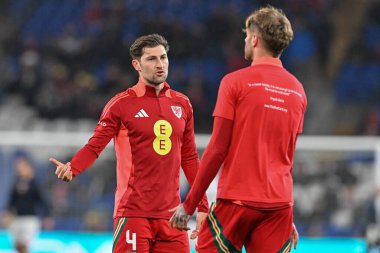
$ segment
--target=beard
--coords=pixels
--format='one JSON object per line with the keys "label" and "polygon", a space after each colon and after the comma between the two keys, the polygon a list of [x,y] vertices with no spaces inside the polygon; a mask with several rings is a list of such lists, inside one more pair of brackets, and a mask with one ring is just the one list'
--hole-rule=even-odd
{"label": "beard", "polygon": [[164,75],[160,77],[158,77],[154,75],[148,78],[146,78],[146,81],[150,84],[156,86],[157,86],[161,84],[166,81],[167,77],[167,74]]}

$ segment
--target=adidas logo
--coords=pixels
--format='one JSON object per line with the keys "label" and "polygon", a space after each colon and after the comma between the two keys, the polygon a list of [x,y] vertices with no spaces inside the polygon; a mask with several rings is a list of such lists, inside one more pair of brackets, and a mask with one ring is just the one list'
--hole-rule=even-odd
{"label": "adidas logo", "polygon": [[135,118],[144,117],[149,117],[147,113],[146,113],[144,109],[141,109],[135,116]]}

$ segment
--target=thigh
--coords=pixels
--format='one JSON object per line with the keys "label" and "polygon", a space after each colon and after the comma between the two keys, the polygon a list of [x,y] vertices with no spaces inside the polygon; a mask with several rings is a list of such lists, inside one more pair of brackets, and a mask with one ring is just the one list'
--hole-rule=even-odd
{"label": "thigh", "polygon": [[292,229],[293,216],[291,207],[285,209],[273,211],[263,211],[264,214],[261,220],[254,228],[251,233],[247,238],[245,245],[247,252],[264,253],[284,253],[290,251],[291,242],[290,240]]}
{"label": "thigh", "polygon": [[112,253],[140,252],[143,253],[149,253],[151,247],[152,241],[152,237],[150,225],[148,219],[142,218],[135,218],[119,217],[114,219],[114,228],[113,249]]}
{"label": "thigh", "polygon": [[196,248],[198,253],[229,252],[241,252],[244,239],[250,230],[250,224],[247,222],[248,208],[238,205],[226,200],[218,200],[217,205],[213,204],[205,222],[203,224],[198,239]]}
{"label": "thigh", "polygon": [[179,231],[178,229],[170,227],[168,220],[164,219],[155,219],[151,220],[151,224],[156,234],[153,240],[154,240],[152,248],[152,253],[189,253],[190,251],[189,241],[187,231]]}
{"label": "thigh", "polygon": [[40,222],[38,218],[33,216],[16,217],[12,224],[10,228],[13,239],[16,243],[29,244],[40,230]]}

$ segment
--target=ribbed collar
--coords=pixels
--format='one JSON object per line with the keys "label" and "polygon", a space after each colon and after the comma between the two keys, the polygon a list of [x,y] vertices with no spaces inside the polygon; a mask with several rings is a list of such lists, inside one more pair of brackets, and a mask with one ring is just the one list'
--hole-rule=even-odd
{"label": "ribbed collar", "polygon": [[158,96],[156,95],[156,91],[154,87],[152,86],[146,85],[143,81],[139,80],[139,82],[133,87],[132,88],[136,93],[137,96],[140,97],[145,95],[150,97],[159,97],[166,96],[170,97],[170,93],[169,91],[170,87],[168,83],[164,82],[164,86],[160,92]]}

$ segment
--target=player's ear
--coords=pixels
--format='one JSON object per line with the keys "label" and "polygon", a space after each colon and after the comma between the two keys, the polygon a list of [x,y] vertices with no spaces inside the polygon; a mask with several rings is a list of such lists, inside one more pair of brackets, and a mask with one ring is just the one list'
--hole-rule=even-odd
{"label": "player's ear", "polygon": [[259,41],[259,37],[258,34],[254,33],[252,37],[251,42],[253,47],[256,47]]}
{"label": "player's ear", "polygon": [[132,65],[136,71],[139,71],[137,72],[141,71],[141,67],[140,63],[137,59],[133,59],[132,61]]}

